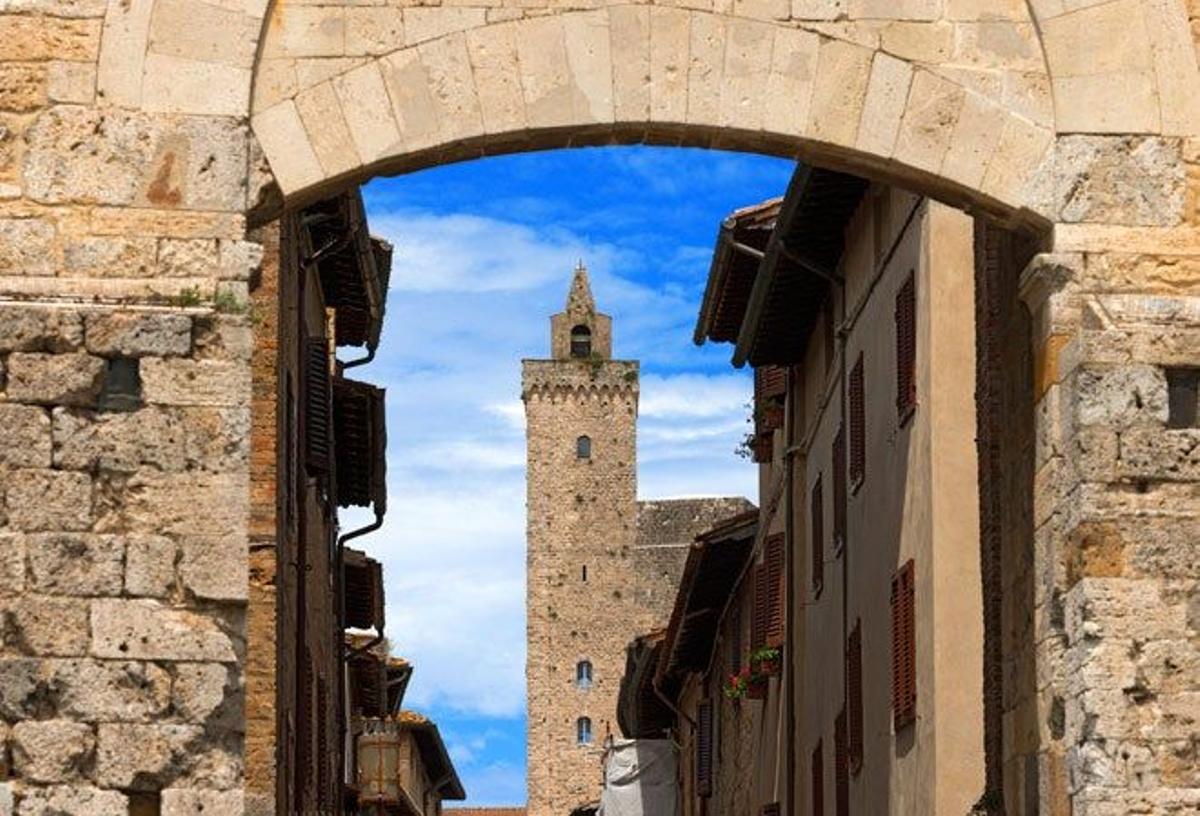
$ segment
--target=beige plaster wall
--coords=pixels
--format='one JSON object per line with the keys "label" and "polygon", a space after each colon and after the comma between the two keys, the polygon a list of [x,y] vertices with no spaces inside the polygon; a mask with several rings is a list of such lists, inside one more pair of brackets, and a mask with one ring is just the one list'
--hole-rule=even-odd
{"label": "beige plaster wall", "polygon": [[[812,520],[801,526],[797,551],[800,642],[798,805],[811,809],[810,756],[819,738],[825,753],[824,801],[834,803],[834,720],[845,703],[844,650],[849,628],[860,620],[863,641],[864,760],[851,782],[851,809],[874,813],[966,813],[983,792],[981,617],[974,447],[973,278],[961,274],[973,266],[973,223],[961,213],[896,190],[872,187],[847,230],[845,297],[835,296],[834,309],[846,333],[845,346],[836,350],[827,375],[823,331],[815,331],[792,399],[804,413],[795,501],[806,516],[813,484],[822,478],[824,583],[819,595],[812,588]],[[832,445],[842,421],[842,376],[863,352],[866,402],[866,476],[860,488],[849,492],[845,552],[834,551]],[[915,559],[918,661],[917,723],[893,734],[890,697],[891,658],[890,579],[907,558]],[[916,270],[918,298],[918,410],[902,427],[895,408],[894,296],[910,270]]]}

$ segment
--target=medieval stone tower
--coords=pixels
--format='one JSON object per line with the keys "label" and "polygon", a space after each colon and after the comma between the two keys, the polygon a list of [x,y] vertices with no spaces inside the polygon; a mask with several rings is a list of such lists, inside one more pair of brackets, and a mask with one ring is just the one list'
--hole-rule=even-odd
{"label": "medieval stone tower", "polygon": [[522,387],[527,429],[527,568],[528,816],[568,816],[573,809],[598,799],[603,741],[610,732],[617,735],[616,708],[627,643],[634,637],[667,623],[687,549],[695,535],[719,520],[749,507],[743,499],[685,499],[637,502],[636,428],[639,391],[639,363],[612,359],[612,320],[596,310],[586,269],[581,265],[575,270],[565,310],[551,318],[551,359],[523,361]]}

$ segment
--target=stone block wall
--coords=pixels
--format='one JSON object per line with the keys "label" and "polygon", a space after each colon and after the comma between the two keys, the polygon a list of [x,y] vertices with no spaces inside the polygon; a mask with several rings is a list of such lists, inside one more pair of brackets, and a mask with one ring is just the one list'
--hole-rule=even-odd
{"label": "stone block wall", "polygon": [[[157,802],[164,814],[194,813],[198,803],[225,813],[241,803],[246,571],[244,540],[248,414],[246,381],[236,373],[250,354],[249,319],[208,309],[103,308],[64,305],[11,304],[0,307],[0,481],[4,485],[0,525],[0,752],[6,773],[0,784],[0,813],[124,813],[131,802]],[[206,508],[203,522],[192,510]]]}
{"label": "stone block wall", "polygon": [[1178,256],[1136,239],[1110,253],[1083,251],[1036,257],[1025,274],[1023,296],[1033,316],[1034,374],[1037,426],[1033,504],[1034,543],[1033,638],[1037,666],[1036,699],[1040,800],[1054,813],[1094,816],[1133,812],[1188,813],[1200,806],[1195,734],[1200,717],[1200,674],[1196,670],[1200,575],[1197,571],[1200,507],[1195,488],[1200,428],[1169,426],[1167,370],[1200,365],[1200,307],[1188,247]]}

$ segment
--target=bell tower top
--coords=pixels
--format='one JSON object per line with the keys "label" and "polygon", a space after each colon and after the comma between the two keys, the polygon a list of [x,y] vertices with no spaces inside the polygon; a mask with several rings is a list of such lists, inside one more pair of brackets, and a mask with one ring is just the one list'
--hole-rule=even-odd
{"label": "bell tower top", "polygon": [[590,359],[609,360],[612,354],[611,317],[597,312],[591,289],[587,268],[580,259],[575,269],[564,311],[551,317],[551,355],[554,360]]}

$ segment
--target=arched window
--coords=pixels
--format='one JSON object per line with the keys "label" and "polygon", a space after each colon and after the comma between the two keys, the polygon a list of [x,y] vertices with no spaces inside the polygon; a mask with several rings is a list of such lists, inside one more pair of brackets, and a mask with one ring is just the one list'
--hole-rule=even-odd
{"label": "arched window", "polygon": [[577,663],[576,674],[576,682],[578,688],[585,689],[590,688],[592,683],[592,664],[587,660],[582,660]]}
{"label": "arched window", "polygon": [[582,717],[577,720],[577,743],[581,745],[591,744],[592,740],[592,724],[590,719],[586,717]]}
{"label": "arched window", "polygon": [[581,325],[577,325],[571,331],[571,346],[570,353],[573,358],[585,358],[590,357],[592,350],[591,335],[591,331],[587,326]]}
{"label": "arched window", "polygon": [[589,436],[579,436],[576,442],[576,454],[578,459],[591,459],[591,441]]}

